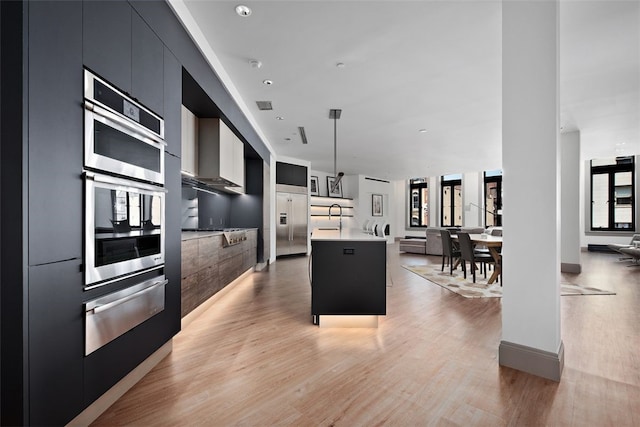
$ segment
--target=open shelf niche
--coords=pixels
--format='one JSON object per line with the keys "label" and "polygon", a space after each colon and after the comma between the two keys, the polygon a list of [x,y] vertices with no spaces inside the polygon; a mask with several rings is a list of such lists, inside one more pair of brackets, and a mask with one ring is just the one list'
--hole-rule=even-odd
{"label": "open shelf niche", "polygon": [[355,226],[354,212],[355,212],[353,199],[349,198],[341,198],[321,196],[310,196],[310,229],[318,227],[329,227],[338,225],[339,210],[336,206],[332,210],[332,219],[329,221],[329,207],[333,204],[339,204],[342,208],[343,228],[351,228]]}

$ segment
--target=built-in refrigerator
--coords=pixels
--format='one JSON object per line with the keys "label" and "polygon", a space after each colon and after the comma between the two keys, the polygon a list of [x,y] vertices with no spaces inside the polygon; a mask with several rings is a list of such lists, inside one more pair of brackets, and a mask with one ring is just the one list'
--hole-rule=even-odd
{"label": "built-in refrigerator", "polygon": [[277,215],[276,228],[276,256],[307,253],[308,229],[308,200],[307,187],[301,187],[289,185],[281,185],[277,185],[276,200]]}

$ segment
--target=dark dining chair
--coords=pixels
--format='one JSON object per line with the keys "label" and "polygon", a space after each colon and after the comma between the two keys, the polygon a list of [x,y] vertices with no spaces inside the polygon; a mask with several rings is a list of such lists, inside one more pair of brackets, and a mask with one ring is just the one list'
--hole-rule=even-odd
{"label": "dark dining chair", "polygon": [[453,263],[455,258],[460,258],[461,254],[459,249],[455,246],[452,240],[451,235],[449,230],[440,230],[442,243],[442,266],[441,271],[444,271],[445,259],[449,258],[448,259],[450,267],[450,274],[453,275]]}
{"label": "dark dining chair", "polygon": [[475,252],[468,233],[458,233],[458,241],[460,248],[462,268],[464,277],[466,280],[466,262],[469,262],[473,278],[473,283],[476,283],[476,262],[485,263],[484,273],[486,279],[486,264],[494,263],[493,257],[489,254],[484,254]]}

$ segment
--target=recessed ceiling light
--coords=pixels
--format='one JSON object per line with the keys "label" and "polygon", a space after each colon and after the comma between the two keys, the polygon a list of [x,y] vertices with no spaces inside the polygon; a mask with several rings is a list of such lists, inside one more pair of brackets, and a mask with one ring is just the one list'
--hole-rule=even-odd
{"label": "recessed ceiling light", "polygon": [[272,85],[273,83],[273,81],[268,79],[264,79],[266,80],[263,80],[263,84],[268,85]]}
{"label": "recessed ceiling light", "polygon": [[240,5],[236,6],[235,10],[238,15],[242,17],[247,17],[251,15],[252,11],[250,8],[244,5]]}
{"label": "recessed ceiling light", "polygon": [[288,137],[283,140],[287,141],[291,141],[291,138],[288,138]]}
{"label": "recessed ceiling light", "polygon": [[262,67],[262,62],[256,59],[251,59],[249,62],[249,63],[252,68],[256,68],[258,69]]}
{"label": "recessed ceiling light", "polygon": [[280,121],[285,119],[281,116],[277,116],[276,119]]}
{"label": "recessed ceiling light", "polygon": [[427,131],[427,129],[423,129],[425,128],[421,129],[418,131],[421,133],[426,133]]}
{"label": "recessed ceiling light", "polygon": [[345,64],[342,62],[338,62],[336,65],[337,68],[341,68],[339,69],[345,68]]}

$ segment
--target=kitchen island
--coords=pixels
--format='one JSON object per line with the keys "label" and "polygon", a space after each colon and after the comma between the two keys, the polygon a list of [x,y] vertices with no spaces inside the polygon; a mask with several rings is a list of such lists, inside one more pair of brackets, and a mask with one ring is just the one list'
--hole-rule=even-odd
{"label": "kitchen island", "polygon": [[377,327],[378,315],[386,315],[386,239],[366,233],[358,229],[338,229],[316,228],[312,233],[311,239],[312,253],[312,319],[314,324],[325,326]]}

